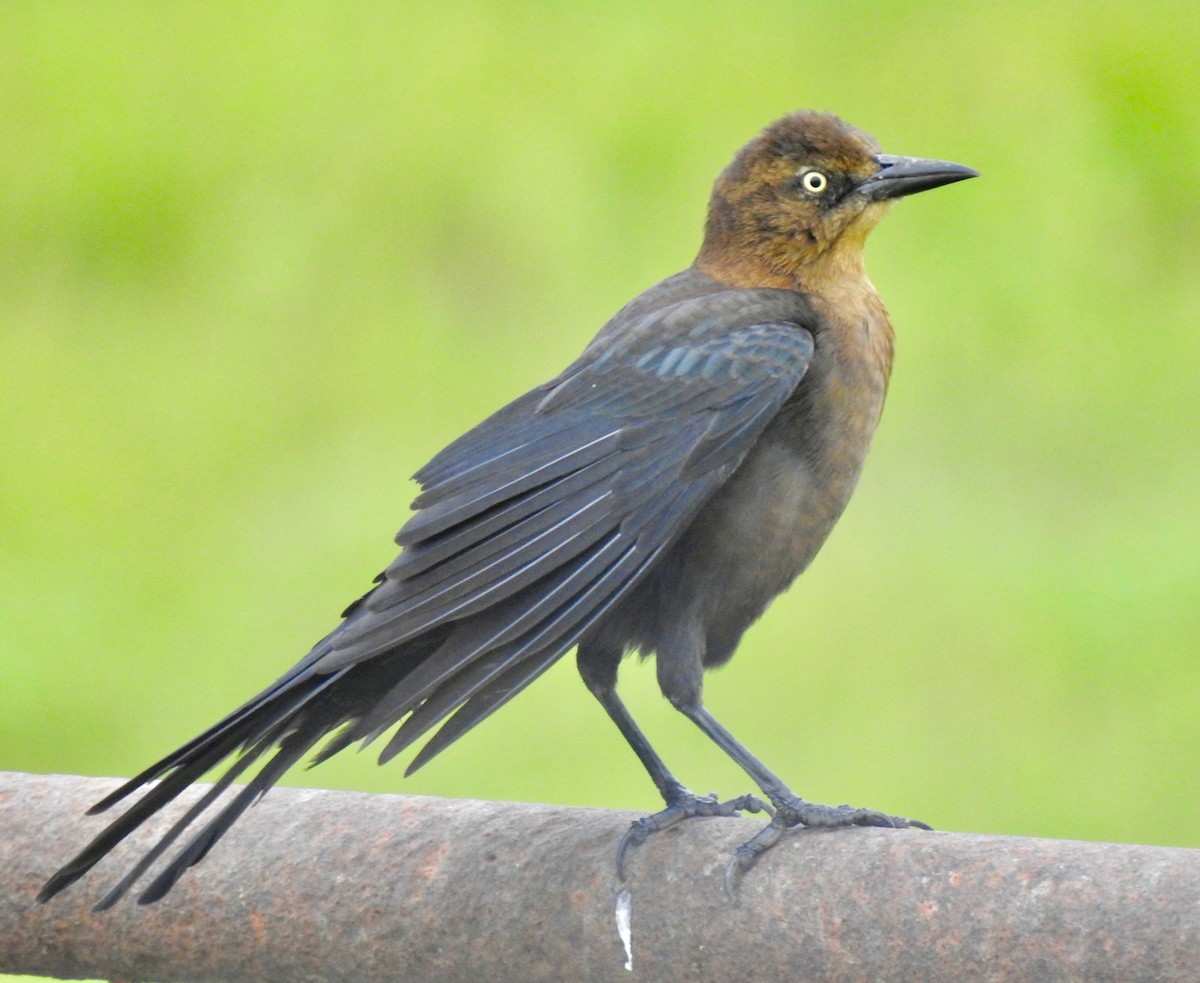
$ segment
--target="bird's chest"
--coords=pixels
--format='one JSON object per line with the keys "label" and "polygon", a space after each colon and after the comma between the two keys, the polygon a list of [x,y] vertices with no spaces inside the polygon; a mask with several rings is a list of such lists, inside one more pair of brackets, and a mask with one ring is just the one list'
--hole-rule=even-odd
{"label": "bird's chest", "polygon": [[[745,627],[808,566],[827,538],[851,497],[882,411],[891,359],[890,334],[878,348],[871,347],[872,322],[864,322],[856,350],[819,345],[811,367],[796,393],[770,425],[734,475],[697,518],[680,550],[690,555],[684,568],[697,571],[706,589],[687,593],[704,598],[705,610],[696,614],[708,624]],[[721,661],[725,646],[710,632],[709,660]]]}
{"label": "bird's chest", "polygon": [[848,377],[833,368],[814,372],[763,435],[731,480],[714,500],[698,525],[722,555],[738,557],[727,572],[734,594],[740,580],[756,581],[772,595],[785,588],[812,560],[847,505],[859,477],[883,404],[885,379]]}
{"label": "bird's chest", "polygon": [[878,319],[870,309],[852,321],[842,321],[817,337],[814,356],[800,385],[732,475],[703,508],[638,592],[609,621],[608,629],[617,641],[660,653],[679,637],[696,632],[703,638],[703,664],[720,664],[730,655],[742,633],[808,565],[824,543],[851,496],[881,414],[891,362],[891,330],[880,306]]}
{"label": "bird's chest", "polygon": [[892,361],[892,333],[883,308],[875,303],[857,310],[853,319],[818,337],[812,364],[796,392],[769,426],[728,486],[733,502],[755,502],[755,510],[738,507],[735,515],[721,516],[720,522],[732,533],[759,547],[778,541],[794,544],[789,561],[797,574],[811,559],[845,507],[855,487],[882,412]]}

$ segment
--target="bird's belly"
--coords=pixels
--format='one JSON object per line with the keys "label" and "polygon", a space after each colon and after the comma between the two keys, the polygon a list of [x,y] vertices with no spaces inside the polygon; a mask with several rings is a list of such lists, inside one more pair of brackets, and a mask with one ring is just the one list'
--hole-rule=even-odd
{"label": "bird's belly", "polygon": [[852,493],[866,449],[836,463],[805,453],[766,434],[723,488],[709,502],[647,580],[614,614],[605,634],[647,654],[669,649],[683,635],[700,635],[705,666],[719,665],[729,658],[743,633],[810,563],[829,534]]}
{"label": "bird's belly", "polygon": [[812,561],[841,515],[855,487],[883,405],[887,375],[886,363],[872,359],[862,367],[849,360],[819,353],[801,388],[769,425],[744,460],[642,582],[604,620],[595,636],[611,649],[638,649],[644,654],[697,650],[704,667],[721,664],[730,657],[742,634]]}
{"label": "bird's belly", "polygon": [[706,638],[704,663],[711,666],[727,660],[742,634],[813,560],[844,509],[859,473],[831,474],[782,444],[761,443],[720,495],[701,513],[681,548],[689,550],[688,567],[704,571],[704,582],[690,586],[702,600],[695,613],[703,625]]}

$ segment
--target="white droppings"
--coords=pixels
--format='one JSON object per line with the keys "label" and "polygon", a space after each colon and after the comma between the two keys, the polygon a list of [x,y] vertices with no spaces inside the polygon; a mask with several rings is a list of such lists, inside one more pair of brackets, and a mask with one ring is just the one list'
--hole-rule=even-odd
{"label": "white droppings", "polygon": [[624,968],[628,971],[632,971],[631,915],[631,906],[632,896],[630,890],[623,887],[616,895],[615,912],[615,917],[618,934],[624,946],[626,957]]}

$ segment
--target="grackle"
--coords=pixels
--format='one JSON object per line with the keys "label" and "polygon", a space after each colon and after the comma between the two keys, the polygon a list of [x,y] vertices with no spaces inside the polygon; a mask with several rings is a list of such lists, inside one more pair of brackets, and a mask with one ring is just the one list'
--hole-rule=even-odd
{"label": "grackle", "polygon": [[[872,137],[829,114],[801,111],[775,122],[742,149],[715,182],[700,253],[692,266],[628,302],[563,373],[504,407],[443,450],[415,476],[422,489],[397,540],[403,551],[312,651],[261,693],[94,805],[100,813],[142,788],[143,794],[47,882],[38,898],[44,902],[84,875],[122,839],[220,762],[232,759],[213,786],[99,902],[98,910],[113,905],[204,815],[205,821],[143,890],[140,903],[157,901],[285,771],[316,748],[317,763],[354,743],[370,743],[399,723],[379,756],[384,763],[439,726],[409,764],[410,774],[514,696],[573,647],[583,679],[641,760],[665,802],[665,809],[634,824],[619,845],[618,870],[629,846],[687,817],[766,811],[772,818],[732,859],[726,885],[792,826],[928,826],[872,810],[813,804],[795,795],[710,714],[701,700],[703,671],[728,661],[745,630],[810,563],[848,502],[882,410],[893,356],[893,331],[883,304],[864,271],[864,239],[897,198],[977,175],[961,164],[883,154]],[[675,778],[644,737],[615,691],[619,662],[631,651],[654,656],[662,694],[743,768],[762,794],[725,801],[692,793]],[[254,765],[248,783],[223,796]]]}

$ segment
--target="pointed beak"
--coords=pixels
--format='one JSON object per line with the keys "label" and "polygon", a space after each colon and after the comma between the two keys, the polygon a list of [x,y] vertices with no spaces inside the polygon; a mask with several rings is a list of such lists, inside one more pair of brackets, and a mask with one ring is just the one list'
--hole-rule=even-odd
{"label": "pointed beak", "polygon": [[884,200],[905,196],[978,176],[978,171],[964,165],[940,160],[879,154],[874,157],[881,169],[858,184],[856,191],[871,200]]}

